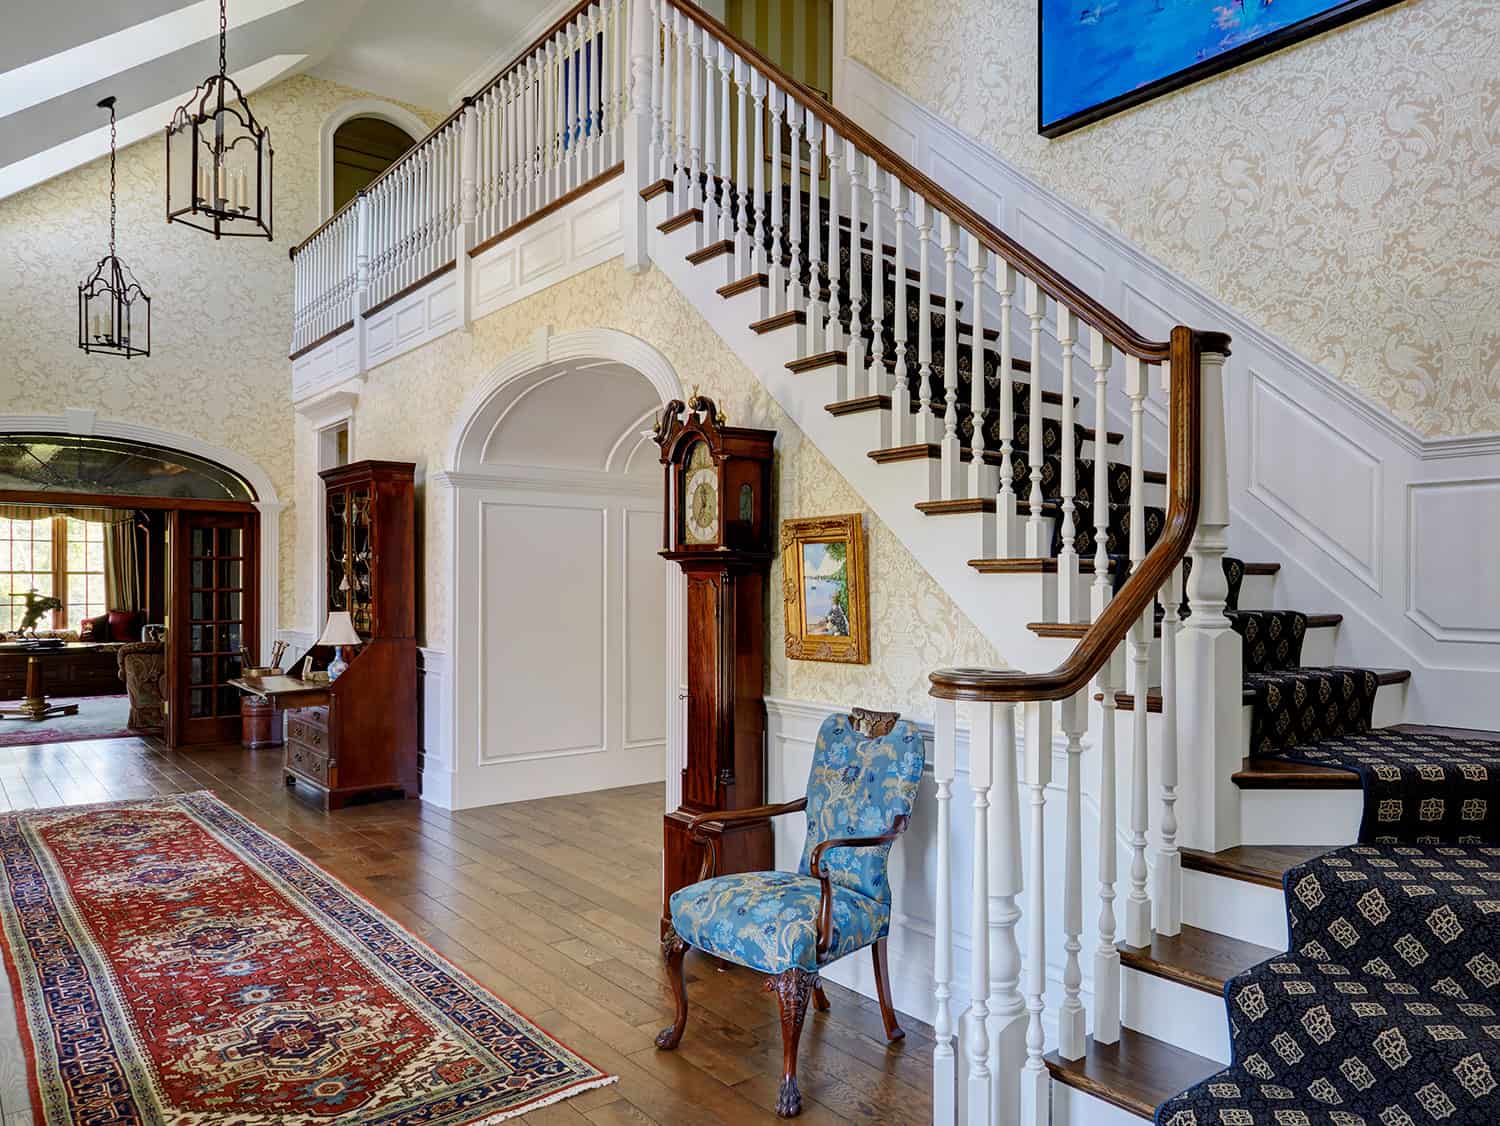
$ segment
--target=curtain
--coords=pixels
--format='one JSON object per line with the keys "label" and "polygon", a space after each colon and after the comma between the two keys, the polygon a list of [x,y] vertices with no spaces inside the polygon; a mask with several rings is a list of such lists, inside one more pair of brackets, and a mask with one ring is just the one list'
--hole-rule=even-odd
{"label": "curtain", "polygon": [[105,508],[70,506],[55,506],[44,504],[2,504],[0,508],[0,518],[31,521],[58,516],[69,516],[89,522],[110,525],[134,521],[134,510],[127,508]]}
{"label": "curtain", "polygon": [[134,611],[141,609],[142,596],[139,570],[137,562],[136,529],[133,519],[108,524],[104,529],[104,568],[106,608],[111,610]]}

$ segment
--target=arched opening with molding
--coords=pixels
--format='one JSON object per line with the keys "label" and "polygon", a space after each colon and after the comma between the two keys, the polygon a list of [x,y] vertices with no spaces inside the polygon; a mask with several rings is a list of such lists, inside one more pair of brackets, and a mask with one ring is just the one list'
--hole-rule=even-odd
{"label": "arched opening with molding", "polygon": [[320,204],[322,217],[326,218],[344,206],[428,132],[426,124],[415,114],[401,106],[377,99],[360,99],[343,104],[325,120],[321,132]]}
{"label": "arched opening with molding", "polygon": [[678,746],[680,636],[681,573],[660,558],[662,515],[661,468],[650,430],[664,402],[681,394],[677,376],[655,350],[625,334],[597,331],[546,338],[505,360],[462,407],[450,448],[450,470],[435,479],[448,487],[452,542],[449,610],[452,629],[451,762],[426,764],[423,795],[464,807],[662,781]]}

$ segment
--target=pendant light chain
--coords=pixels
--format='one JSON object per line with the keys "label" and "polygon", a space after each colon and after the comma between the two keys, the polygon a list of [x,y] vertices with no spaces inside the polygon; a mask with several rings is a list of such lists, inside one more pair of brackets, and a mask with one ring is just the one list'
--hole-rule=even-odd
{"label": "pendant light chain", "polygon": [[110,254],[113,258],[116,253],[116,217],[117,213],[116,190],[116,115],[113,102],[109,105],[110,123]]}
{"label": "pendant light chain", "polygon": [[227,0],[221,0],[220,6],[219,51],[219,73],[221,77],[227,74],[226,61],[227,17],[226,15]]}

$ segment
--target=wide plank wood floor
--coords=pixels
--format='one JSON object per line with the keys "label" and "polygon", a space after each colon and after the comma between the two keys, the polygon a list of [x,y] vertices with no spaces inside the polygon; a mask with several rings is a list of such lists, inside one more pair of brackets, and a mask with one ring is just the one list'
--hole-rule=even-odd
{"label": "wide plank wood floor", "polygon": [[[250,752],[234,747],[173,752],[155,739],[123,739],[0,748],[0,811],[124,799],[205,788],[343,880],[515,1007],[621,1081],[516,1119],[529,1124],[772,1123],[782,1058],[776,1000],[762,990],[763,975],[739,968],[726,972],[694,952],[688,961],[691,1015],[678,1052],[658,1053],[652,1039],[673,1012],[657,942],[662,786],[651,785],[450,813],[419,801],[385,801],[328,813],[283,785],[280,748]],[[931,1028],[903,1016],[906,1040],[887,1046],[875,1002],[829,984],[830,1013],[809,1012],[801,1044],[799,1077],[806,1123],[925,1123],[930,1121]],[[30,1120],[12,1026],[0,1046],[0,1110],[8,1123]]]}

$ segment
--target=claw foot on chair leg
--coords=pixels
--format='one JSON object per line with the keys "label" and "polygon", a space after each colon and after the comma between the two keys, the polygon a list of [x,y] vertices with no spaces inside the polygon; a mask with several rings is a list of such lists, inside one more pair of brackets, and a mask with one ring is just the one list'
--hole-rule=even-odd
{"label": "claw foot on chair leg", "polygon": [[784,1076],[779,1089],[776,1108],[777,1115],[784,1118],[789,1118],[799,1116],[803,1107],[800,1092],[794,1076]]}
{"label": "claw foot on chair leg", "polygon": [[674,1023],[660,1031],[655,1039],[656,1047],[661,1050],[673,1050],[678,1047],[687,1021],[688,1007],[683,964],[688,946],[669,925],[660,942],[669,982],[673,990],[676,1007]]}

